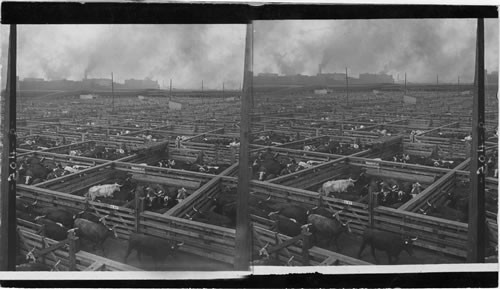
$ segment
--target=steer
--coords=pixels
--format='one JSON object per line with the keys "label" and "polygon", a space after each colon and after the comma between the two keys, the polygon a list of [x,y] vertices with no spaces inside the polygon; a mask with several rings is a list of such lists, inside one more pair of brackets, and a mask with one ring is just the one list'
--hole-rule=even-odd
{"label": "steer", "polygon": [[30,213],[24,211],[16,210],[16,218],[22,219],[30,222],[34,222],[36,216]]}
{"label": "steer", "polygon": [[108,215],[104,216],[100,218],[96,215],[90,212],[86,211],[81,211],[72,216],[75,221],[78,218],[84,219],[97,223],[103,222]]}
{"label": "steer", "polygon": [[34,209],[35,214],[42,215],[42,216],[55,222],[61,223],[63,225],[68,228],[71,228],[73,225],[73,214],[64,210],[56,208],[44,208],[40,209]]}
{"label": "steer", "polygon": [[32,184],[35,179],[39,179],[43,180],[46,179],[51,170],[47,168],[40,164],[31,164],[27,169],[25,175],[25,185]]}
{"label": "steer", "polygon": [[350,187],[354,187],[354,185],[356,181],[350,178],[349,179],[337,180],[329,181],[325,182],[319,190],[320,194],[328,196],[332,193],[342,193],[347,192],[348,188]]}
{"label": "steer", "polygon": [[451,208],[445,205],[437,206],[435,204],[431,204],[428,200],[427,204],[430,210],[425,213],[431,216],[448,219],[449,220],[461,222],[465,222],[468,220],[468,216],[467,212],[463,212],[457,209]]}
{"label": "steer", "polygon": [[402,250],[406,250],[411,257],[413,254],[413,242],[418,238],[404,238],[393,233],[378,230],[374,229],[366,228],[363,234],[363,240],[362,244],[358,253],[358,259],[360,259],[362,252],[367,244],[371,244],[371,251],[376,263],[379,263],[375,254],[375,248],[386,252],[388,256],[388,260],[389,264],[393,264],[397,263],[400,254]]}
{"label": "steer", "polygon": [[338,242],[338,239],[343,232],[347,231],[351,234],[351,230],[349,224],[352,220],[349,220],[345,223],[342,222],[338,214],[336,214],[336,218],[334,219],[315,214],[308,215],[308,222],[313,225],[311,231],[316,242],[319,243],[319,237],[323,237],[322,239],[326,240],[327,247],[333,240],[337,249],[340,249]]}
{"label": "steer", "polygon": [[196,214],[198,214],[201,219],[206,219],[208,223],[219,226],[229,227],[228,226],[234,222],[230,218],[221,214],[216,213],[211,211],[204,211],[204,212],[197,209],[193,206],[193,209]]}
{"label": "steer", "polygon": [[334,213],[330,210],[323,207],[320,207],[316,206],[307,211],[307,215],[309,215],[314,214],[323,216],[329,218],[337,218],[338,214],[344,210],[342,209],[340,210],[335,213]]}
{"label": "steer", "polygon": [[39,216],[34,219],[36,223],[43,225],[44,225],[44,229],[45,235],[46,236],[57,241],[61,241],[66,239],[67,237],[68,229],[64,227],[61,223],[57,223],[51,220],[47,219],[46,220],[43,216]]}
{"label": "steer", "polygon": [[93,201],[94,201],[96,197],[107,197],[105,198],[113,197],[113,193],[116,191],[120,191],[120,187],[123,186],[116,183],[114,184],[110,184],[100,185],[94,186],[89,188],[87,195],[86,193],[87,198],[89,198]]}
{"label": "steer", "polygon": [[52,267],[48,265],[43,263],[36,262],[34,263],[25,263],[17,265],[16,266],[15,271],[52,271],[53,269]]}
{"label": "steer", "polygon": [[261,163],[257,173],[259,181],[263,181],[274,177],[279,175],[282,169],[281,165],[278,161],[274,159],[269,159],[271,160],[265,160]]}
{"label": "steer", "polygon": [[30,212],[32,210],[32,206],[37,203],[31,203],[26,200],[19,198],[21,197],[16,196],[16,209],[20,211]]}
{"label": "steer", "polygon": [[169,255],[171,256],[185,243],[175,243],[171,241],[156,237],[137,233],[131,233],[129,236],[127,251],[124,258],[125,264],[128,257],[132,250],[136,249],[139,260],[141,260],[142,254],[144,254],[152,257],[155,264],[155,268],[158,268],[158,262],[165,260]]}
{"label": "steer", "polygon": [[78,228],[78,235],[84,238],[89,240],[94,243],[93,248],[95,250],[97,245],[101,247],[103,254],[105,254],[103,244],[104,242],[111,233],[114,238],[117,238],[117,235],[114,229],[116,225],[110,228],[102,224],[95,223],[86,219],[81,218],[77,218],[74,223],[76,228]]}
{"label": "steer", "polygon": [[307,223],[307,209],[296,205],[291,205],[287,204],[289,205],[284,206],[276,212],[286,217],[294,219],[300,224],[302,225],[306,223]]}
{"label": "steer", "polygon": [[267,216],[269,216],[271,220],[275,221],[275,227],[276,229],[279,233],[287,235],[293,237],[298,235],[301,234],[302,230],[308,227],[309,225],[310,224],[302,225],[302,226],[294,219],[290,218],[280,215],[276,212],[272,212]]}

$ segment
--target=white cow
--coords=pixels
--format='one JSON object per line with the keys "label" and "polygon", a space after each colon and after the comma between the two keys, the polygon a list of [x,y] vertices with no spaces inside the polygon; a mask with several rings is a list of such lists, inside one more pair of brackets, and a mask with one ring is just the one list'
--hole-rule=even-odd
{"label": "white cow", "polygon": [[353,187],[356,181],[350,178],[349,179],[337,180],[329,181],[325,182],[319,190],[320,194],[328,196],[332,193],[342,193],[347,192],[348,187]]}
{"label": "white cow", "polygon": [[298,164],[298,166],[299,166],[305,169],[313,167],[312,163],[300,161]]}
{"label": "white cow", "polygon": [[94,201],[96,197],[107,197],[105,198],[113,197],[114,192],[116,191],[120,191],[120,187],[123,186],[116,183],[114,184],[107,184],[94,186],[90,188],[89,189],[87,195],[86,193],[86,197],[92,199],[90,200]]}

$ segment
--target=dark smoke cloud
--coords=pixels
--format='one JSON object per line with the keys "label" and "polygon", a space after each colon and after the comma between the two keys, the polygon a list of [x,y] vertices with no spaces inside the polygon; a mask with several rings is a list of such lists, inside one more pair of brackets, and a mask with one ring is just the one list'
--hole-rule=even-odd
{"label": "dark smoke cloud", "polygon": [[[175,88],[199,88],[203,79],[205,88],[221,88],[224,81],[226,88],[240,88],[243,72],[245,25],[18,25],[18,74],[22,77],[42,77],[48,79],[64,79],[80,80],[87,74],[88,78],[108,77],[114,71],[115,80],[120,81],[130,78],[151,78],[167,85],[171,77]],[[255,21],[254,48],[254,72],[276,72],[282,74],[304,74],[315,75],[320,67],[323,72],[344,72],[347,65],[350,76],[365,72],[382,72],[402,76],[406,71],[409,81],[422,82],[434,82],[437,73],[441,82],[456,82],[458,74],[463,82],[473,80],[474,68],[476,21],[472,19],[439,19],[393,20],[381,20],[285,21]],[[488,71],[498,70],[498,19],[486,19],[485,24],[485,58]],[[2,24],[0,37],[2,42],[2,89],[5,85],[8,41],[8,26]]]}
{"label": "dark smoke cloud", "polygon": [[[48,79],[64,79],[79,80],[85,77],[92,78],[110,78],[113,71],[115,79],[122,82],[130,78],[142,79],[149,77],[167,86],[172,77],[174,88],[199,88],[203,79],[205,89],[221,88],[224,81],[226,89],[239,88],[243,76],[245,25],[20,25],[18,29],[18,70],[20,77],[42,77]],[[2,33],[2,47],[7,48],[8,33]],[[2,63],[6,63],[6,48],[2,49]]]}
{"label": "dark smoke cloud", "polygon": [[[276,72],[282,74],[304,74],[315,75],[321,67],[322,72],[343,72],[347,66],[350,74],[356,76],[360,73],[367,72],[376,73],[381,72],[395,75],[407,73],[409,81],[420,82],[434,82],[438,73],[440,81],[455,82],[459,74],[462,81],[473,81],[475,57],[476,20],[468,19],[409,19],[403,20],[383,19],[377,20],[288,21],[258,21],[255,25],[255,45],[254,68],[255,72]],[[488,71],[498,70],[498,19],[486,19],[485,24],[485,64]]]}

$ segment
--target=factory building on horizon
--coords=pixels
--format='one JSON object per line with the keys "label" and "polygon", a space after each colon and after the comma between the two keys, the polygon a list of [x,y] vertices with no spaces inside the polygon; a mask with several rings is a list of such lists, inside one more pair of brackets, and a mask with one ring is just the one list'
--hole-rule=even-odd
{"label": "factory building on horizon", "polygon": [[[346,73],[319,73],[313,76],[299,74],[293,75],[279,75],[275,73],[260,73],[254,77],[254,85],[299,85],[303,86],[320,85],[324,86],[327,85],[341,85],[345,83],[346,77]],[[349,83],[354,84],[379,84],[388,83],[392,84],[395,82],[392,75],[382,74],[363,73],[357,78],[348,76]]]}
{"label": "factory building on horizon", "polygon": [[[80,81],[69,80],[65,79],[51,80],[46,80],[42,78],[26,77],[21,80],[20,81],[18,76],[18,81],[22,89],[27,90],[35,90],[39,89],[44,90],[90,90],[88,89],[106,90],[111,89],[111,78],[84,78]],[[143,79],[145,80],[129,79],[125,80],[125,84],[121,83],[113,82],[115,89],[160,89],[158,81],[154,81],[149,78]]]}
{"label": "factory building on horizon", "polygon": [[379,73],[379,74],[366,73],[362,73],[360,74],[359,75],[359,81],[362,83],[393,83],[395,82],[393,76],[391,75]]}
{"label": "factory building on horizon", "polygon": [[130,79],[125,80],[123,87],[125,88],[136,89],[159,89],[160,87],[158,83],[158,81],[154,81],[150,78],[145,78],[144,80]]}

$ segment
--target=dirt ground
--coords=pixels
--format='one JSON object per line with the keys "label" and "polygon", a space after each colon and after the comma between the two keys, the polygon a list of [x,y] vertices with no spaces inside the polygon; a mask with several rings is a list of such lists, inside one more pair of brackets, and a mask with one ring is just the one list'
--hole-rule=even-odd
{"label": "dirt ground", "polygon": [[[147,271],[212,271],[233,270],[232,266],[206,258],[195,255],[182,252],[178,252],[175,257],[169,257],[156,268],[154,263],[152,257],[143,254],[141,262],[137,257],[137,253],[134,249],[127,259],[127,264]],[[397,264],[440,264],[463,263],[463,260],[416,247],[414,247],[413,256],[409,256],[406,251],[401,252],[399,260]],[[356,258],[362,241],[361,236],[354,234],[344,234],[339,238],[340,250],[337,250],[334,245],[327,249],[338,252],[345,255]],[[104,243],[105,257],[123,263],[127,246],[127,241],[119,239],[108,238]],[[99,255],[103,256],[102,249],[93,250],[91,244],[84,240],[80,249]],[[366,246],[360,259],[375,264],[375,261],[371,253],[371,248]],[[386,252],[376,250],[376,254],[379,261],[379,265],[385,265],[389,264]]]}
{"label": "dirt ground", "polygon": [[[178,252],[174,257],[169,257],[156,268],[154,263],[152,257],[143,254],[141,262],[137,259],[137,251],[133,250],[128,257],[126,264],[148,271],[214,271],[233,270],[232,266],[206,258],[195,255],[182,252]],[[105,257],[121,263],[125,263],[124,259],[127,248],[127,241],[119,239],[108,238],[104,243]],[[103,253],[101,249],[93,250],[92,244],[83,239],[80,249],[97,255],[103,256]]]}
{"label": "dirt ground", "polygon": [[[413,247],[413,256],[409,256],[406,251],[402,251],[399,256],[398,264],[436,264],[463,263],[466,261],[455,257],[437,253],[433,251],[428,250],[417,247]],[[340,250],[336,249],[335,245],[325,248],[355,258],[357,257],[362,241],[362,237],[355,234],[342,234],[339,239]],[[373,264],[376,264],[371,252],[371,247],[367,244],[363,251],[360,259]],[[389,264],[386,252],[375,249],[375,253],[380,265],[387,265]]]}

